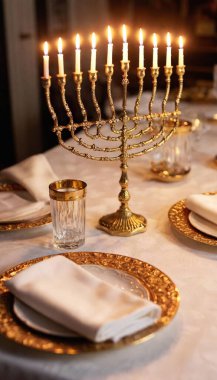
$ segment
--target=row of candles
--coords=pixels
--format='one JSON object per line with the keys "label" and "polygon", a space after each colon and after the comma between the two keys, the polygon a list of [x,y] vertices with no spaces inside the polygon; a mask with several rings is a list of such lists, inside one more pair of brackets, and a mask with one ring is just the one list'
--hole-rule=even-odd
{"label": "row of candles", "polygon": [[[75,63],[75,71],[77,74],[81,73],[81,60],[80,37],[78,33],[76,36]],[[59,76],[65,76],[64,69],[63,46],[61,37],[58,40],[58,72]],[[43,74],[44,78],[49,78],[49,54],[48,42],[44,42],[43,68],[44,70]],[[113,58],[113,50],[112,33],[111,28],[112,27],[108,26],[108,36],[107,59],[107,65],[110,66],[113,64],[112,56]],[[143,31],[141,28],[139,31],[139,68],[142,69],[144,68],[144,40]],[[96,34],[92,32],[92,44],[91,53],[90,72],[96,72]],[[122,62],[128,62],[128,51],[127,32],[126,25],[123,25],[122,30],[123,37]],[[158,45],[157,36],[155,32],[153,35],[153,56],[152,67],[157,69],[158,65]],[[166,38],[167,43],[166,54],[166,67],[171,67],[171,55],[172,51],[171,44],[171,36],[168,32]],[[179,36],[179,44],[178,65],[183,67],[184,63],[184,57],[183,40],[182,36]]]}

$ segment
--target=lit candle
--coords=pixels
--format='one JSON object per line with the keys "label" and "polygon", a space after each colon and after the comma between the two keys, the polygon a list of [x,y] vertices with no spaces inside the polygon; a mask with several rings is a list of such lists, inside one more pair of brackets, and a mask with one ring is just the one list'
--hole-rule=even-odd
{"label": "lit candle", "polygon": [[49,54],[48,56],[49,46],[47,41],[45,42],[44,43],[44,47],[43,64],[43,74],[44,78],[49,78]]}
{"label": "lit candle", "polygon": [[153,62],[152,67],[154,68],[158,68],[158,53],[157,40],[157,36],[155,32],[153,35]]}
{"label": "lit candle", "polygon": [[91,61],[90,70],[91,72],[95,72],[96,70],[96,37],[95,33],[92,33],[92,42],[91,57]]}
{"label": "lit candle", "polygon": [[76,40],[75,45],[76,43],[75,56],[75,71],[76,73],[80,73],[81,72],[80,61],[80,52],[81,54],[80,45],[80,38],[79,34],[76,34]]}
{"label": "lit candle", "polygon": [[123,38],[123,49],[122,54],[123,52],[122,58],[123,62],[128,62],[128,50],[127,35],[126,25],[124,24],[122,28]]}
{"label": "lit candle", "polygon": [[111,27],[109,25],[108,28],[108,43],[107,58],[107,65],[111,66],[112,64],[112,56],[113,50],[112,35]]}
{"label": "lit candle", "polygon": [[168,31],[166,38],[167,43],[166,56],[166,65],[167,67],[171,67],[171,36],[169,32]]}
{"label": "lit candle", "polygon": [[139,34],[139,68],[142,69],[144,68],[144,51],[143,36],[143,32],[141,28],[140,27]]}
{"label": "lit candle", "polygon": [[179,36],[179,54],[178,65],[180,66],[184,66],[184,57],[183,42],[183,37],[181,36]]}
{"label": "lit candle", "polygon": [[64,76],[64,63],[63,59],[62,46],[62,38],[59,38],[58,41],[58,66],[59,74],[60,76]]}

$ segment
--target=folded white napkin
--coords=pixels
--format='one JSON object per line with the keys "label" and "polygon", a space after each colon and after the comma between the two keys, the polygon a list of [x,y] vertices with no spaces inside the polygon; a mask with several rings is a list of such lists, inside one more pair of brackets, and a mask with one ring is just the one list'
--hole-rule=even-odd
{"label": "folded white napkin", "polygon": [[18,298],[31,307],[47,317],[60,324],[93,341],[100,342],[109,339],[117,341],[124,337],[155,323],[159,319],[161,312],[160,307],[152,302],[116,288],[94,276],[81,267],[65,257],[60,256],[56,256],[36,264],[19,273],[9,281],[6,281],[6,285],[11,292]]}
{"label": "folded white napkin", "polygon": [[28,203],[22,206],[23,207],[18,207],[12,210],[10,209],[2,211],[4,212],[1,211],[0,218],[0,223],[17,222],[32,219],[44,216],[50,212],[50,206],[45,204],[45,202],[28,202]]}
{"label": "folded white napkin", "polygon": [[34,219],[45,216],[46,214],[50,213],[50,207],[49,203],[43,202],[42,201],[36,202],[29,201],[28,199],[22,198],[21,194],[22,195],[27,195],[19,190],[18,194],[13,192],[0,192],[0,223],[4,223],[24,221],[30,219]]}
{"label": "folded white napkin", "polygon": [[36,201],[49,201],[49,191],[48,187],[51,182],[57,180],[57,178],[45,156],[43,154],[39,154],[30,157],[17,164],[10,167],[2,170],[0,173],[1,178],[11,180],[21,185],[29,192]]}
{"label": "folded white napkin", "polygon": [[190,210],[201,216],[211,222],[217,224],[217,194],[215,195],[198,194],[194,194],[189,196],[186,200],[186,207]]}

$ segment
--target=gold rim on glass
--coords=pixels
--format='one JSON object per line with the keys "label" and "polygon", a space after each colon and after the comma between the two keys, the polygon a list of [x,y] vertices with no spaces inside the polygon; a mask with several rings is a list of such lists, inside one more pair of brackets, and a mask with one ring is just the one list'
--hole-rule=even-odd
{"label": "gold rim on glass", "polygon": [[177,287],[168,276],[152,265],[137,259],[116,254],[93,252],[69,252],[71,253],[60,254],[70,259],[80,265],[87,264],[93,264],[122,271],[138,279],[148,292],[150,299],[161,307],[162,314],[158,321],[153,325],[137,333],[131,335],[122,339],[116,343],[110,341],[106,341],[101,343],[93,343],[84,338],[60,338],[54,337],[34,331],[18,320],[13,313],[12,307],[13,303],[13,297],[4,285],[5,281],[11,278],[19,272],[40,261],[50,259],[53,255],[38,258],[18,265],[5,272],[0,279],[0,333],[12,340],[25,346],[58,354],[68,354],[73,355],[86,352],[91,352],[119,348],[131,344],[136,344],[141,343],[150,338],[159,330],[168,324],[176,314],[179,304],[179,293]]}
{"label": "gold rim on glass", "polygon": [[51,199],[58,201],[71,201],[85,197],[87,184],[84,182],[80,180],[70,179],[65,179],[63,180],[55,181],[49,185],[49,194]]}
{"label": "gold rim on glass", "polygon": [[[185,134],[193,131],[194,129],[194,128],[191,121],[185,120],[184,119],[180,119],[177,127],[174,133],[175,134]],[[175,123],[176,125],[176,121],[174,118],[170,118],[169,120],[165,122],[165,127],[164,125],[165,130],[169,130],[174,127]]]}

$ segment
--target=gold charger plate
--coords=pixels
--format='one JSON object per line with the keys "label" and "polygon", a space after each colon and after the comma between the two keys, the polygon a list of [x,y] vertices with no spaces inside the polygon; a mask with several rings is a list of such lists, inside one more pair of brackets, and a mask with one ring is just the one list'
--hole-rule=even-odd
{"label": "gold charger plate", "polygon": [[[0,221],[0,231],[12,231],[25,229],[29,229],[38,227],[51,223],[51,214],[49,213],[41,217],[40,217],[33,219],[23,221],[6,223],[1,223]],[[0,183],[0,192],[11,191],[9,192],[25,191],[20,185],[12,183]]]}
{"label": "gold charger plate", "polygon": [[[168,213],[168,216],[170,221],[172,225],[176,230],[192,240],[211,246],[217,246],[217,238],[208,235],[200,231],[193,227],[189,221],[189,218],[188,218],[190,211],[185,205],[185,200],[180,200],[180,201],[173,205],[170,209]],[[208,193],[214,195],[217,193]]]}
{"label": "gold charger plate", "polygon": [[172,280],[165,274],[155,267],[140,260],[120,255],[95,252],[69,252],[71,253],[60,254],[70,259],[80,265],[85,264],[93,264],[122,271],[138,279],[147,290],[151,300],[159,305],[162,310],[162,314],[157,323],[137,333],[124,338],[116,343],[110,341],[106,341],[102,343],[94,343],[89,341],[84,338],[59,338],[43,334],[30,329],[16,318],[13,312],[13,298],[4,285],[4,281],[9,279],[26,268],[40,261],[48,259],[55,255],[34,259],[16,266],[5,272],[0,279],[0,333],[12,340],[25,346],[58,354],[68,354],[73,355],[86,352],[91,352],[104,350],[118,348],[131,344],[138,344],[153,336],[157,331],[169,323],[176,314],[179,304],[179,292]]}

